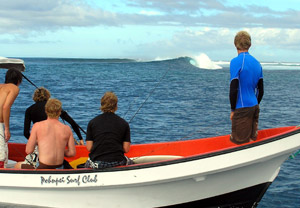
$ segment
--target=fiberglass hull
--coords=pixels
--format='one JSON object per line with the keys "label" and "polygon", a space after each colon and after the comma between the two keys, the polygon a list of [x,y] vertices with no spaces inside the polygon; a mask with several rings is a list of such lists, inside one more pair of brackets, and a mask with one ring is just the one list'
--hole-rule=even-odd
{"label": "fiberglass hull", "polygon": [[[260,137],[257,141],[242,145],[234,145],[229,142],[229,136],[216,137],[211,139],[217,149],[210,149],[197,153],[197,149],[201,150],[204,146],[209,144],[211,138],[195,140],[155,144],[149,149],[147,144],[133,146],[128,156],[135,157],[150,155],[174,155],[181,156],[176,159],[172,159],[101,170],[82,169],[70,170],[45,170],[39,171],[7,169],[0,170],[0,186],[1,202],[9,203],[56,207],[165,207],[193,207],[249,207],[256,206],[269,186],[277,176],[281,165],[293,152],[300,148],[300,129],[293,127],[285,127],[260,132]],[[77,147],[78,151],[76,159],[87,154],[83,147]],[[12,143],[10,149],[11,159],[19,160],[15,152]],[[222,145],[223,140],[228,145]],[[188,145],[192,142],[192,146]]]}

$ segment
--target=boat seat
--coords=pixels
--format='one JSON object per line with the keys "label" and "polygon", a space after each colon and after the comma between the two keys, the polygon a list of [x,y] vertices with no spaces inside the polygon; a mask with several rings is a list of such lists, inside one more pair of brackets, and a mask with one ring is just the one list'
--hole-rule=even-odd
{"label": "boat seat", "polygon": [[139,164],[144,163],[155,162],[169,160],[183,158],[182,156],[172,155],[150,155],[152,156],[147,156],[133,157],[129,159],[133,160],[134,164]]}
{"label": "boat seat", "polygon": [[[183,158],[182,156],[172,155],[152,155],[150,156],[146,156],[134,157],[130,158],[134,163],[135,164],[147,163],[151,162],[155,162],[169,160]],[[70,166],[75,169],[80,168],[80,165],[84,164],[87,161],[88,157],[81,157],[71,162],[69,162]]]}

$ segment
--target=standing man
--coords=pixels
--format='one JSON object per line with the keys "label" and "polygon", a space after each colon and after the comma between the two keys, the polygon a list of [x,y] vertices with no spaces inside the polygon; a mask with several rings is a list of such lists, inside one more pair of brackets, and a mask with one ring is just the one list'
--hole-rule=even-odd
{"label": "standing man", "polygon": [[230,96],[231,111],[230,118],[232,122],[232,126],[231,141],[237,144],[240,144],[256,140],[257,136],[259,113],[259,104],[264,94],[263,83],[263,76],[261,64],[252,56],[250,55],[248,51],[251,46],[251,36],[245,31],[240,31],[235,35],[234,43],[238,53],[237,57],[231,60],[230,67]]}
{"label": "standing man", "polygon": [[[76,152],[73,135],[70,127],[60,122],[59,119],[62,109],[62,103],[57,99],[49,99],[45,106],[45,110],[47,115],[47,119],[43,121],[37,122],[33,125],[31,133],[28,142],[26,146],[26,153],[31,154],[34,150],[36,145],[38,145],[39,157],[39,164],[37,167],[37,169],[54,169],[63,166],[64,156],[69,157],[75,156]],[[31,165],[27,164],[23,162],[18,162],[15,168],[29,169],[36,168]]]}
{"label": "standing man", "polygon": [[0,84],[0,168],[5,168],[7,163],[8,157],[8,147],[7,143],[9,140],[11,136],[10,131],[10,117],[11,107],[19,93],[19,85],[21,84],[22,80],[22,75],[20,71],[13,69],[9,69],[6,74],[5,80],[5,84]]}
{"label": "standing man", "polygon": [[84,166],[87,168],[92,168],[97,169],[106,168],[130,164],[133,162],[123,154],[129,152],[130,148],[131,139],[130,138],[130,128],[128,123],[123,119],[117,115],[115,113],[117,109],[118,97],[112,92],[106,92],[101,99],[101,108],[100,108],[103,113],[99,115],[90,121],[87,128],[86,145],[89,152],[90,150],[89,158]]}

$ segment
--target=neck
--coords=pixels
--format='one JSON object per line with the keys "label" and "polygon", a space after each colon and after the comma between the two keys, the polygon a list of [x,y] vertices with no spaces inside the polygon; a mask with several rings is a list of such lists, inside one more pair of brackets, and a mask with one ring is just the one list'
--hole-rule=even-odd
{"label": "neck", "polygon": [[59,118],[60,117],[54,118],[52,118],[48,117],[47,120],[58,120]]}
{"label": "neck", "polygon": [[248,52],[248,50],[237,50],[238,54],[246,52]]}

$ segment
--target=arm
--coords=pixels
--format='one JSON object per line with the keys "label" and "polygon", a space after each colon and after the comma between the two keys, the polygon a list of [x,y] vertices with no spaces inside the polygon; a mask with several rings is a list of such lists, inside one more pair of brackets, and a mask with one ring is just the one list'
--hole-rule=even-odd
{"label": "arm", "polygon": [[12,106],[15,100],[19,93],[19,88],[17,86],[13,85],[14,86],[11,86],[5,102],[3,106],[3,117],[5,128],[5,140],[7,143],[10,138],[9,122],[10,114],[11,110],[11,106]]}
{"label": "arm", "polygon": [[229,97],[230,97],[231,110],[234,111],[236,107],[236,105],[238,93],[239,84],[238,79],[235,79],[231,81],[230,86],[230,93]]}
{"label": "arm", "polygon": [[239,84],[238,79],[233,79],[230,84],[230,92],[229,99],[230,97],[231,111],[230,118],[232,121],[233,114],[234,116],[234,111],[236,107],[236,105],[238,93]]}
{"label": "arm", "polygon": [[93,141],[86,141],[86,147],[89,152],[91,151],[93,145]]}
{"label": "arm", "polygon": [[37,135],[38,123],[36,123],[35,125],[34,123],[30,136],[26,145],[26,150],[25,150],[27,154],[29,154],[33,153],[34,150],[36,145],[37,145]]}
{"label": "arm", "polygon": [[28,108],[25,113],[24,124],[24,135],[27,139],[28,140],[30,136],[30,126],[31,122],[29,110]]}
{"label": "arm", "polygon": [[71,157],[76,155],[76,151],[75,147],[74,138],[71,130],[69,126],[66,126],[67,130],[68,131],[70,136],[69,135],[69,139],[67,145],[67,149],[65,149],[64,154],[67,157]]}
{"label": "arm", "polygon": [[132,143],[128,142],[123,142],[123,147],[124,153],[128,153],[130,149],[130,144]]}
{"label": "arm", "polygon": [[93,133],[91,132],[93,132],[92,128],[93,130],[92,126],[92,122],[91,120],[88,124],[87,128],[86,137],[86,147],[89,152],[91,152],[91,151],[93,144]]}
{"label": "arm", "polygon": [[263,79],[261,78],[258,83],[257,88],[257,97],[258,103],[259,105],[261,101],[264,93]]}

